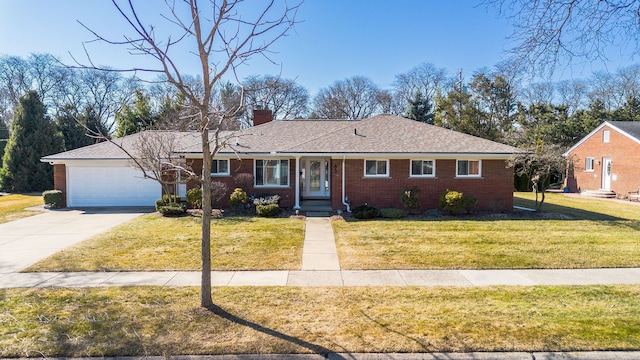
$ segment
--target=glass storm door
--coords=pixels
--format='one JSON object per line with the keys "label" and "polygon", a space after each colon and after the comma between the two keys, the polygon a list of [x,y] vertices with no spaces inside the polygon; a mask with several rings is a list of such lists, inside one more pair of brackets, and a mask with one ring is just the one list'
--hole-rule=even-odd
{"label": "glass storm door", "polygon": [[611,190],[611,158],[603,158],[602,165],[603,163],[602,172],[602,189],[607,190]]}
{"label": "glass storm door", "polygon": [[329,196],[328,187],[328,160],[324,159],[308,159],[305,161],[304,174],[304,189],[303,196],[309,198],[323,198]]}

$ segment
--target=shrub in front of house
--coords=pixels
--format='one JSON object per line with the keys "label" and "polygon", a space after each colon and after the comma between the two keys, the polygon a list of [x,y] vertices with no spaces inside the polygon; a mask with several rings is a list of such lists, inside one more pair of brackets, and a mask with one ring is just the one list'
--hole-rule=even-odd
{"label": "shrub in front of house", "polygon": [[261,194],[253,198],[253,203],[255,206],[262,205],[267,205],[274,204],[278,205],[281,198],[281,196],[276,194]]}
{"label": "shrub in front of house", "polygon": [[256,205],[256,212],[259,216],[266,217],[273,217],[277,216],[280,212],[280,208],[279,208],[278,204],[266,204],[264,205]]}
{"label": "shrub in front of house", "polygon": [[202,189],[200,188],[192,188],[187,191],[186,196],[187,202],[191,204],[191,206],[195,209],[202,209]]}
{"label": "shrub in front of house", "polygon": [[64,201],[64,196],[61,190],[47,190],[42,193],[43,199],[44,204],[50,206],[48,207],[57,208],[61,208]]}
{"label": "shrub in front of house", "polygon": [[410,188],[406,188],[401,191],[401,200],[405,207],[409,209],[410,214],[415,210],[420,210],[420,200],[418,196],[420,192],[420,189],[416,187],[412,187]]}
{"label": "shrub in front of house", "polygon": [[443,210],[447,211],[451,214],[464,211],[470,213],[472,209],[476,207],[478,203],[477,198],[470,197],[466,197],[463,193],[453,190],[448,189],[440,196],[440,204]]}
{"label": "shrub in front of house", "polygon": [[180,216],[185,214],[187,209],[185,205],[180,203],[171,203],[171,204],[158,207],[157,206],[157,211],[161,213],[164,216]]}
{"label": "shrub in front of house", "polygon": [[385,209],[380,209],[380,216],[383,218],[388,218],[393,219],[402,218],[405,216],[405,212],[403,210],[395,208],[383,208]]}
{"label": "shrub in front of house", "polygon": [[351,213],[354,218],[359,219],[369,219],[376,218],[380,216],[380,210],[374,207],[373,207],[366,204],[364,205],[358,206],[353,208]]}
{"label": "shrub in front of house", "polygon": [[247,193],[240,188],[235,188],[233,192],[230,196],[229,202],[231,206],[239,210],[243,207],[243,205],[247,203],[249,199]]}
{"label": "shrub in front of house", "polygon": [[220,204],[220,200],[222,200],[226,195],[228,191],[228,188],[226,184],[222,182],[217,181],[213,181],[210,186],[211,190],[211,196],[212,206],[219,206]]}
{"label": "shrub in front of house", "polygon": [[187,209],[185,204],[182,204],[180,196],[174,195],[170,195],[164,194],[161,199],[156,200],[156,210],[164,216],[179,216],[185,214]]}
{"label": "shrub in front of house", "polygon": [[236,188],[238,188],[245,189],[250,191],[253,189],[254,183],[254,178],[252,174],[248,173],[240,173],[236,175],[235,175],[233,179],[234,179],[234,183]]}

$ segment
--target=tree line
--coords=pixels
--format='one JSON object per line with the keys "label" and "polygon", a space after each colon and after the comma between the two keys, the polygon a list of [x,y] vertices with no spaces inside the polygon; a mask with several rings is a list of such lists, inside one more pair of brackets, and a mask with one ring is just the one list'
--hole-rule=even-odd
{"label": "tree line", "polygon": [[[232,115],[219,126],[225,131],[252,126],[252,109],[259,105],[271,109],[275,119],[363,119],[382,113],[393,114],[515,146],[528,147],[550,144],[566,149],[606,120],[640,121],[640,64],[620,69],[614,73],[596,72],[590,78],[523,85],[521,78],[506,71],[479,70],[466,81],[462,73],[453,74],[430,63],[423,63],[404,73],[397,75],[390,89],[382,89],[366,77],[356,76],[336,81],[321,90],[312,98],[307,89],[293,80],[271,75],[251,75],[238,84],[220,81],[211,97],[211,106]],[[26,58],[11,56],[0,56],[0,169],[0,188],[15,191],[38,191],[52,187],[51,181],[43,178],[35,184],[26,184],[10,167],[25,163],[25,154],[18,154],[18,138],[9,147],[11,137],[23,136],[19,132],[42,130],[46,133],[32,138],[48,144],[32,157],[35,162],[42,156],[95,143],[102,137],[120,137],[148,128],[170,127],[181,130],[196,130],[189,101],[162,78],[149,82],[133,77],[124,77],[120,72],[69,68],[51,54],[33,54]],[[197,92],[202,81],[197,77],[186,76],[184,80]],[[36,162],[44,177],[50,178],[50,166]],[[43,117],[37,120],[31,119],[28,126],[20,125],[26,115]]]}

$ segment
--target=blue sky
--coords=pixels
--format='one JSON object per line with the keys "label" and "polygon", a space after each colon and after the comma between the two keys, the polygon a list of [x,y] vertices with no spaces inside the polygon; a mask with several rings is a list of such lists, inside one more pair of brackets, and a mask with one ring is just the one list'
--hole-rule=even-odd
{"label": "blue sky", "polygon": [[[395,76],[425,62],[445,68],[453,75],[462,70],[466,80],[470,79],[474,71],[484,68],[490,69],[505,58],[505,51],[509,46],[506,39],[512,28],[506,19],[498,18],[495,11],[479,5],[479,1],[455,0],[403,0],[393,1],[371,0],[305,0],[298,14],[299,23],[287,37],[278,41],[271,49],[277,53],[270,56],[281,65],[275,66],[257,58],[241,70],[240,77],[255,74],[280,74],[285,78],[294,79],[313,94],[335,81],[358,75],[368,77],[383,89],[390,88]],[[76,20],[86,23],[102,34],[118,36],[126,31],[126,26],[109,0],[0,0],[0,54],[26,56],[31,53],[51,53],[70,63],[69,52],[81,59],[84,55],[82,43],[93,38]],[[595,70],[606,68],[613,70],[632,63],[631,59],[621,56],[612,56],[610,63],[584,64],[560,71],[558,78],[587,77]],[[92,44],[89,49],[96,63],[117,67],[126,67],[137,60],[120,53],[111,46],[99,46]],[[157,12],[153,7],[164,7],[164,0],[144,0],[145,11]]]}

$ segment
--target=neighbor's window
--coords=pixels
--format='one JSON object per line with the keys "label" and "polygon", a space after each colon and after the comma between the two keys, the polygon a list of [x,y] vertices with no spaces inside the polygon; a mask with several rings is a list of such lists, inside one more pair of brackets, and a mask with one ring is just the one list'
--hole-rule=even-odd
{"label": "neighbor's window", "polygon": [[605,130],[604,132],[603,130],[603,142],[605,143],[609,143],[610,141],[610,132],[609,130]]}
{"label": "neighbor's window", "polygon": [[411,169],[410,176],[419,177],[431,177],[435,176],[435,160],[411,160]]}
{"label": "neighbor's window", "polygon": [[389,171],[388,160],[365,160],[365,176],[389,176]]}
{"label": "neighbor's window", "polygon": [[289,160],[255,160],[255,186],[289,186]]}
{"label": "neighbor's window", "polygon": [[586,157],[585,162],[585,171],[589,172],[593,172],[594,171],[594,167],[595,159],[592,157]]}
{"label": "neighbor's window", "polygon": [[481,176],[481,160],[457,160],[457,177],[477,177]]}
{"label": "neighbor's window", "polygon": [[211,174],[212,175],[229,175],[229,160],[227,159],[215,159],[212,161]]}

